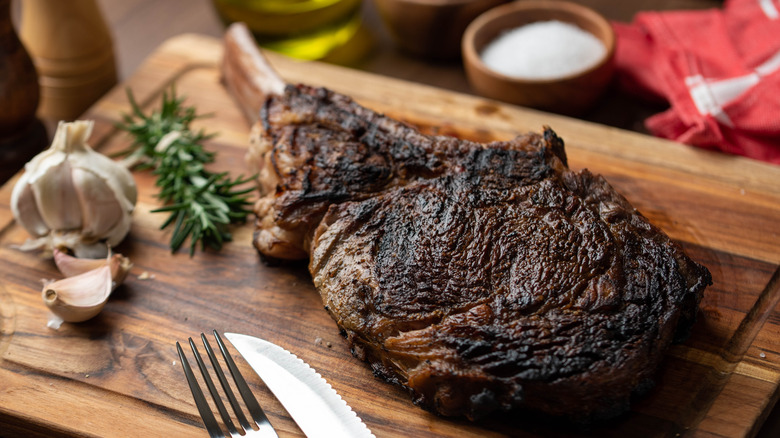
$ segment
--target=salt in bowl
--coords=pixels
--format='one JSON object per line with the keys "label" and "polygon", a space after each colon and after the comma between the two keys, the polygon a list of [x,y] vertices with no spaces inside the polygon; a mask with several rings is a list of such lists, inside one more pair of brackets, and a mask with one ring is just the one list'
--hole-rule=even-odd
{"label": "salt in bowl", "polygon": [[[592,107],[611,81],[614,71],[615,34],[608,20],[592,9],[575,3],[560,1],[526,0],[498,6],[480,15],[467,27],[462,40],[463,64],[471,87],[480,95],[510,103],[563,114],[577,115]],[[591,34],[603,43],[603,53],[588,66],[579,71],[533,78],[515,76],[498,72],[496,67],[490,68],[483,58],[484,49],[502,35],[526,25],[541,22],[563,23],[574,26]]]}

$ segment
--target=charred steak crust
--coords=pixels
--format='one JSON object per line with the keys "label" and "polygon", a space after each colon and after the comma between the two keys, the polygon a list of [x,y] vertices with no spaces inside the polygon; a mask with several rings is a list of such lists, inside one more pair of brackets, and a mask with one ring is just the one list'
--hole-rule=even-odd
{"label": "charred steak crust", "polygon": [[[272,223],[277,236],[293,236],[287,244],[310,257],[310,271],[328,312],[343,330],[355,355],[369,362],[376,375],[409,389],[415,403],[440,414],[479,418],[494,411],[522,407],[550,414],[586,419],[613,416],[627,409],[632,392],[650,380],[668,344],[693,323],[704,289],[712,280],[707,270],[690,259],[677,244],[652,225],[600,176],[568,170],[562,141],[550,129],[506,142],[480,144],[448,137],[426,136],[406,125],[359,106],[346,97],[323,89],[289,85],[284,96],[269,98],[261,115],[264,127],[257,142],[265,147],[265,181],[269,192],[258,211],[260,234]],[[258,233],[255,246],[270,253],[267,235],[262,241]]]}
{"label": "charred steak crust", "polygon": [[[255,208],[259,218],[254,244],[265,256],[304,260],[309,255],[311,234],[331,204],[368,198],[391,188],[403,186],[419,179],[433,178],[443,174],[460,172],[463,158],[475,150],[485,149],[485,145],[443,136],[425,136],[404,123],[386,117],[356,104],[349,98],[326,89],[299,85],[288,85],[284,96],[270,96],[261,111],[261,127],[253,141],[254,158],[249,159],[257,164],[264,196]],[[540,149],[533,143],[543,140],[534,134],[509,142],[496,142],[489,145],[491,149],[512,149],[517,153],[539,153]],[[560,170],[566,166],[563,145],[553,132],[548,133],[561,144],[555,152],[562,154],[556,161]]]}

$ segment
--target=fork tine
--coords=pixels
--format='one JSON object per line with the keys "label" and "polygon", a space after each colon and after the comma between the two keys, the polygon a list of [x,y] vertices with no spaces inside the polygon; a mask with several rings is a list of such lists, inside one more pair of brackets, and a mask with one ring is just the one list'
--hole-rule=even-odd
{"label": "fork tine", "polygon": [[[208,355],[213,369],[219,380],[225,396],[229,401],[240,424],[241,430],[237,429],[228,412],[193,339],[189,337],[189,343],[201,373],[219,413],[228,430],[231,437],[243,437],[254,436],[266,438],[278,438],[277,434],[240,373],[216,330],[214,330],[214,335],[237,388],[256,425],[256,430],[249,422],[235,396],[218,360],[205,335],[201,332],[201,339]],[[176,342],[177,350],[191,391],[204,424],[212,438],[222,438],[226,437],[215,417],[181,347],[180,343]]]}
{"label": "fork tine", "polygon": [[189,343],[208,389],[213,399],[222,419],[231,435],[236,435],[238,432],[228,413],[214,384],[202,359],[199,351],[191,338],[189,338]]}
{"label": "fork tine", "polygon": [[[265,428],[269,430],[273,430],[267,417],[263,410],[259,405],[256,399],[252,393],[229,353],[219,334],[214,330],[214,335],[220,350],[239,391],[251,415],[261,430]],[[269,436],[276,436],[275,434]]]}
{"label": "fork tine", "polygon": [[245,431],[251,428],[251,427],[232,390],[227,381],[224,373],[208,341],[203,333],[201,333],[201,339],[211,362],[214,370],[229,402],[232,406],[238,420]]}
{"label": "fork tine", "polygon": [[179,343],[180,342],[176,342],[177,349],[187,381],[196,404],[198,411],[211,438],[224,438],[224,435],[210,409],[205,397],[198,384],[193,373],[188,361],[185,356]]}

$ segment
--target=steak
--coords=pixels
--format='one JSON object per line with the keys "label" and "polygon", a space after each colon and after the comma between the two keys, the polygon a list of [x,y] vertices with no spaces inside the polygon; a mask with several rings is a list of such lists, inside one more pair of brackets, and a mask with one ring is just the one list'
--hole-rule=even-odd
{"label": "steak", "polygon": [[[309,259],[309,270],[325,306],[345,336],[354,355],[367,362],[377,376],[407,389],[416,404],[441,415],[478,419],[493,412],[519,408],[582,420],[613,417],[628,409],[631,395],[648,387],[669,343],[685,336],[694,321],[704,288],[711,283],[710,272],[687,256],[681,247],[648,221],[599,175],[568,169],[564,143],[549,127],[510,140],[482,144],[445,136],[426,135],[405,124],[358,105],[348,97],[326,89],[300,85],[281,85],[281,79],[271,78],[274,92],[257,93],[261,98],[244,106],[258,105],[249,158],[258,170],[263,196],[256,204],[255,247],[269,259]],[[226,41],[225,78],[235,95],[243,82],[229,79],[270,71],[244,64],[229,54],[256,48],[235,42],[241,28],[230,28]]]}

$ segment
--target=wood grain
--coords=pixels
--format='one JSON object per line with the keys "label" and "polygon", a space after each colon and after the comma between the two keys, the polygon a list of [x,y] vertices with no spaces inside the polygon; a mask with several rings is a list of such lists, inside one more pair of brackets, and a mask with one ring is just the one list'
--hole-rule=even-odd
{"label": "wood grain", "polygon": [[[52,261],[13,249],[28,237],[14,222],[8,205],[15,177],[0,189],[0,410],[0,429],[37,436],[203,436],[205,432],[180,369],[174,343],[213,329],[261,336],[299,355],[327,379],[378,437],[425,436],[670,436],[691,431],[698,436],[752,436],[774,404],[780,376],[780,317],[773,304],[779,294],[773,278],[780,260],[780,168],[753,161],[716,154],[633,133],[323,64],[296,62],[273,55],[272,62],[288,81],[323,85],[354,96],[360,103],[430,130],[480,140],[505,138],[550,124],[566,142],[571,166],[601,173],[642,212],[684,246],[691,256],[711,269],[715,284],[707,290],[691,339],[671,349],[659,371],[656,387],[635,402],[629,415],[585,430],[547,423],[520,413],[497,415],[479,423],[438,417],[413,406],[405,392],[373,377],[367,366],[351,356],[335,325],[324,310],[304,265],[272,267],[262,263],[251,245],[252,224],[235,228],[234,241],[218,252],[171,254],[167,248],[168,232],[158,229],[164,218],[149,212],[158,206],[151,174],[135,171],[140,197],[129,238],[117,249],[136,263],[125,285],[117,290],[100,316],[84,324],[65,324],[58,330],[48,329],[45,307],[40,296],[40,279],[57,277]],[[160,92],[172,83],[202,112],[215,114],[198,125],[219,135],[207,145],[219,154],[213,169],[242,173],[249,126],[219,82],[216,65],[222,51],[218,40],[188,34],[168,41],[126,83],[146,108],[157,103]],[[107,155],[128,145],[128,138],[113,127],[120,114],[129,110],[123,85],[114,89],[86,114],[97,122],[91,143]],[[302,436],[295,424],[240,357],[234,356],[281,436]],[[142,272],[153,278],[142,281]]]}

